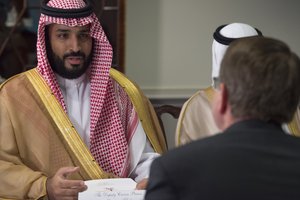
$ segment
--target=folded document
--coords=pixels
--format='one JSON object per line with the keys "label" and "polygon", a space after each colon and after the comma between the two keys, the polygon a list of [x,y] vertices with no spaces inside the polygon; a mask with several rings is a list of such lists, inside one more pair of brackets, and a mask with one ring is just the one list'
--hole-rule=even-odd
{"label": "folded document", "polygon": [[79,193],[79,200],[143,200],[145,195],[145,190],[135,190],[136,184],[136,182],[129,178],[115,178],[113,179],[101,179],[85,181],[85,184],[89,187],[86,191]]}

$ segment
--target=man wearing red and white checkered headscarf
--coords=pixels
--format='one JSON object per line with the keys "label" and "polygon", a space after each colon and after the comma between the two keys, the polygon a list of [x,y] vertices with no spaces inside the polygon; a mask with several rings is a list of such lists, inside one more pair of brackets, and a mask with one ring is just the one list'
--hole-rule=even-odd
{"label": "man wearing red and white checkered headscarf", "polygon": [[[129,177],[138,182],[144,183],[148,176],[150,164],[159,154],[154,151],[146,135],[138,115],[129,97],[122,87],[110,77],[109,73],[112,60],[112,48],[95,14],[91,12],[91,7],[89,2],[81,0],[52,0],[43,2],[38,30],[37,52],[38,66],[34,69],[19,75],[6,82],[1,88],[0,111],[0,179],[2,184],[0,188],[0,198],[31,199],[37,199],[47,195],[51,199],[61,198],[70,196],[77,197],[78,193],[86,189],[83,180],[106,176],[97,176],[98,170],[90,166],[99,166],[106,173],[118,177]],[[85,152],[85,147],[90,153]]]}

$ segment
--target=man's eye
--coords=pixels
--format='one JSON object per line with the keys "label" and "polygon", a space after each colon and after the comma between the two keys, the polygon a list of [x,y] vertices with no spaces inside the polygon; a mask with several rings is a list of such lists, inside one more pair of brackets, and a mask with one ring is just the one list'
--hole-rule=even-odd
{"label": "man's eye", "polygon": [[57,37],[61,39],[64,39],[68,37],[68,35],[64,33],[60,33],[62,34],[58,34]]}
{"label": "man's eye", "polygon": [[85,40],[84,41],[89,39],[90,37],[91,36],[87,33],[83,33],[85,34],[80,34],[79,37],[81,40]]}

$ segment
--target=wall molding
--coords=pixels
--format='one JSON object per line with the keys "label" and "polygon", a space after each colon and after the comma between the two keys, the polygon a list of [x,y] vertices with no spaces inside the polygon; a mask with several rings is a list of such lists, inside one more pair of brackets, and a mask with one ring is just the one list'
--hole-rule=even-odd
{"label": "wall molding", "polygon": [[187,99],[192,96],[195,92],[199,90],[201,88],[183,88],[179,89],[171,88],[141,88],[145,95],[150,99]]}

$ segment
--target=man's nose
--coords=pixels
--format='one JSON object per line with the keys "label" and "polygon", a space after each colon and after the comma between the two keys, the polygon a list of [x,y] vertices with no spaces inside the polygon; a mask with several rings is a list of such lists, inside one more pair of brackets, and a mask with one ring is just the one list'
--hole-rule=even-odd
{"label": "man's nose", "polygon": [[81,50],[81,46],[79,41],[77,37],[75,36],[77,35],[73,35],[70,39],[70,50],[74,52],[79,52]]}

